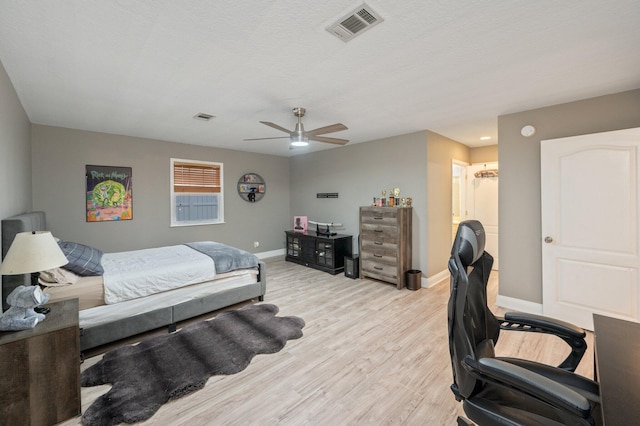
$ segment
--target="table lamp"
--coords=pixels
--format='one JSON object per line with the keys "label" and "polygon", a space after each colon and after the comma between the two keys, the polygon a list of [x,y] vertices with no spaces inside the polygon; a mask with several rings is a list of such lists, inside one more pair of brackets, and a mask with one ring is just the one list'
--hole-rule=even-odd
{"label": "table lamp", "polygon": [[10,275],[31,274],[32,285],[37,285],[39,272],[65,265],[69,262],[52,235],[48,230],[17,233],[5,257],[0,265],[0,275]]}

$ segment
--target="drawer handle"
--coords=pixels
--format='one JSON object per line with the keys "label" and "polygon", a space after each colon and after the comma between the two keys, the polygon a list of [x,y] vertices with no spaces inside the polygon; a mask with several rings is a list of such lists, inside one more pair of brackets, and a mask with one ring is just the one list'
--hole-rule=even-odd
{"label": "drawer handle", "polygon": [[385,232],[383,230],[375,229],[374,232],[376,232],[380,233]]}
{"label": "drawer handle", "polygon": [[374,240],[374,244],[377,245],[383,245],[383,242],[375,241]]}
{"label": "drawer handle", "polygon": [[384,256],[377,254],[373,254],[374,257],[378,258],[382,258]]}
{"label": "drawer handle", "polygon": [[384,218],[382,217],[373,217],[373,219],[377,220],[381,220]]}
{"label": "drawer handle", "polygon": [[382,267],[374,266],[374,269],[382,271],[384,269]]}

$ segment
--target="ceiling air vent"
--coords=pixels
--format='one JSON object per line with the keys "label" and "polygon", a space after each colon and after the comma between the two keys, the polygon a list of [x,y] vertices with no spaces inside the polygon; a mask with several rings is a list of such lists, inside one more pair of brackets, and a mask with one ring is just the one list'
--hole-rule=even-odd
{"label": "ceiling air vent", "polygon": [[203,113],[199,113],[192,117],[195,119],[206,121],[208,121],[215,117],[214,116],[209,114]]}
{"label": "ceiling air vent", "polygon": [[343,41],[346,42],[352,39],[366,30],[380,23],[384,20],[380,15],[375,12],[367,4],[363,4],[327,28],[328,31]]}

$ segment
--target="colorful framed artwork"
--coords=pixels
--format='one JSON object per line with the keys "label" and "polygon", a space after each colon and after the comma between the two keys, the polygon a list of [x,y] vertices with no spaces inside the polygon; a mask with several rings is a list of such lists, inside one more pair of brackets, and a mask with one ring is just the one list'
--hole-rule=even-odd
{"label": "colorful framed artwork", "polygon": [[308,223],[307,216],[294,216],[294,221],[293,230],[294,232],[298,232],[306,234],[307,232]]}
{"label": "colorful framed artwork", "polygon": [[128,220],[133,220],[132,201],[132,167],[126,167],[100,166],[94,165],[86,165],[86,222],[94,222]]}

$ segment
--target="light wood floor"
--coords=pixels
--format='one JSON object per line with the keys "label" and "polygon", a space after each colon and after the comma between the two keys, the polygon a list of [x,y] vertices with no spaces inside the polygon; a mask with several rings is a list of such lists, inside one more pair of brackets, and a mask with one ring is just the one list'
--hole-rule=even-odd
{"label": "light wood floor", "polygon": [[[275,303],[280,309],[279,315],[301,316],[306,322],[302,339],[289,341],[283,350],[275,354],[256,356],[247,369],[233,376],[213,376],[202,390],[166,404],[145,424],[154,425],[350,425],[358,424],[454,425],[456,417],[463,410],[450,391],[451,371],[448,348],[446,307],[449,288],[448,280],[429,289],[399,291],[393,286],[374,281],[348,278],[341,274],[335,276],[277,259],[267,265],[267,294],[264,303]],[[558,364],[568,352],[561,339],[532,333],[502,332],[497,349],[498,354],[529,358]],[[108,390],[107,386],[81,389],[83,411],[100,395]],[[577,372],[593,378],[592,334],[589,334],[589,351]],[[496,299],[498,274],[494,271],[490,288],[491,301]],[[83,369],[101,359],[99,354],[85,361]],[[78,425],[81,419],[77,418],[61,424]]]}

